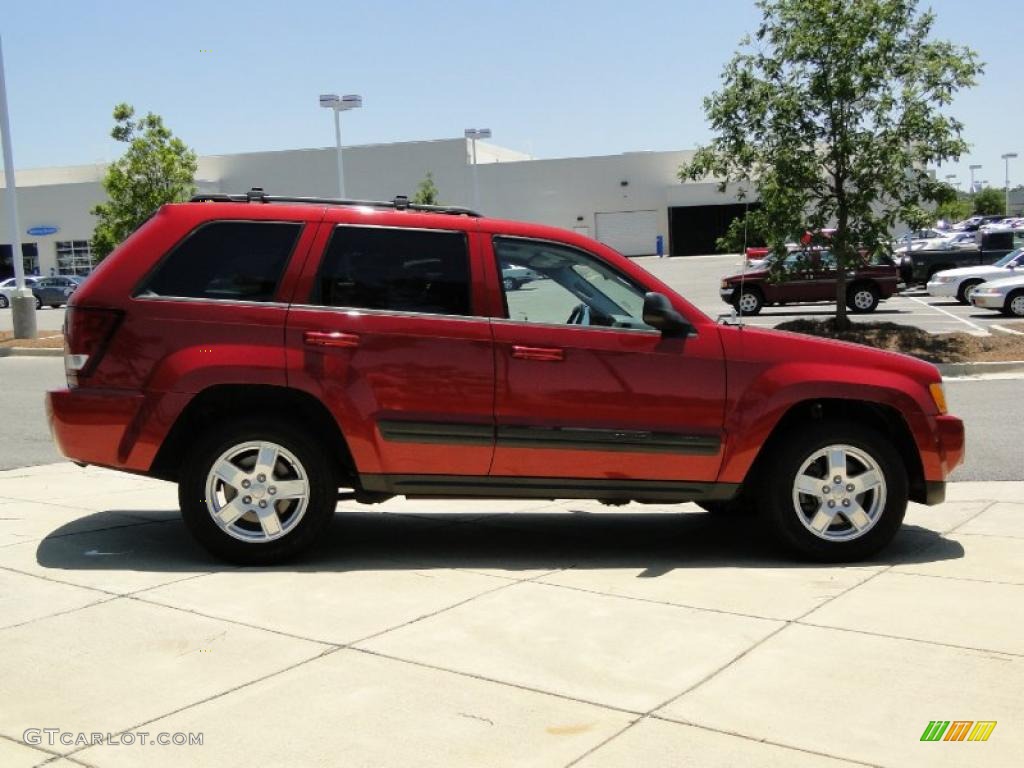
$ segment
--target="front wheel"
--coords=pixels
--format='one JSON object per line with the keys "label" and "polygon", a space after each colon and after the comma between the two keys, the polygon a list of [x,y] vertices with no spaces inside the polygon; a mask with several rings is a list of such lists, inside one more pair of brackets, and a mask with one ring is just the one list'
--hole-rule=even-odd
{"label": "front wheel", "polygon": [[735,301],[736,308],[742,315],[756,315],[760,312],[764,305],[764,300],[762,295],[757,289],[749,288],[744,288]]}
{"label": "front wheel", "polygon": [[41,299],[37,297],[36,300],[36,308],[37,310],[42,309],[43,305]]}
{"label": "front wheel", "polygon": [[1024,317],[1024,292],[1019,291],[1009,295],[1006,300],[1004,308],[1004,314],[1015,317]]}
{"label": "front wheel", "polygon": [[271,564],[290,558],[314,544],[332,518],[337,502],[337,481],[332,464],[315,438],[285,422],[249,422],[212,428],[199,439],[183,469],[179,485],[179,501],[184,522],[195,537],[212,554],[234,563],[245,565]]}
{"label": "front wheel", "polygon": [[875,431],[853,423],[821,422],[795,432],[778,448],[761,484],[766,519],[776,539],[789,550],[805,558],[829,562],[861,560],[877,552],[894,537],[904,518],[908,497],[908,483],[905,466],[887,438]]}
{"label": "front wheel", "polygon": [[6,295],[0,294],[0,309],[8,308],[9,304],[9,301]]}

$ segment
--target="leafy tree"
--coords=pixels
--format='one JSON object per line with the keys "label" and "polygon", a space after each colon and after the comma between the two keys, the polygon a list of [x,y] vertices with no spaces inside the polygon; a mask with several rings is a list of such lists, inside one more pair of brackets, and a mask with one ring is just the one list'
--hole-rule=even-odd
{"label": "leafy tree", "polygon": [[1005,190],[990,187],[986,187],[978,191],[974,196],[973,203],[974,207],[973,212],[978,215],[1006,215],[1005,194]]}
{"label": "leafy tree", "polygon": [[950,193],[948,197],[939,203],[935,210],[935,220],[944,220],[950,223],[954,223],[967,218],[972,214],[974,206],[971,200],[965,196],[956,192],[950,187]]}
{"label": "leafy tree", "polygon": [[109,167],[103,185],[109,200],[94,207],[90,213],[99,218],[91,242],[91,249],[97,262],[104,258],[164,203],[185,201],[195,193],[194,178],[197,167],[197,155],[164,125],[160,116],[149,113],[142,119],[134,120],[134,108],[126,103],[116,105],[113,114],[115,125],[111,132],[113,138],[128,145],[124,154]]}
{"label": "leafy tree", "polygon": [[439,192],[433,180],[431,172],[427,172],[426,176],[419,184],[416,192],[411,202],[415,204],[426,205],[438,205],[438,198]]}
{"label": "leafy tree", "polygon": [[860,248],[873,252],[886,247],[896,221],[920,217],[924,207],[945,197],[944,185],[926,168],[966,152],[961,123],[943,112],[959,89],[971,86],[983,68],[972,50],[930,38],[935,15],[917,12],[916,0],[757,0],[763,18],[753,38],[743,38],[739,50],[723,70],[721,89],[704,100],[705,114],[716,136],[679,170],[681,179],[717,178],[722,192],[729,181],[755,193],[762,206],[754,215],[777,261],[785,254],[785,243],[834,225],[831,239],[814,238],[820,244],[828,243],[839,259],[836,323],[846,327],[846,269],[856,262]]}

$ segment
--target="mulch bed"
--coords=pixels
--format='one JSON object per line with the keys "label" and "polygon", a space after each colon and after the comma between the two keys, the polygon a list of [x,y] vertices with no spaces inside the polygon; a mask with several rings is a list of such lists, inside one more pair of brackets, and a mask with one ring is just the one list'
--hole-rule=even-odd
{"label": "mulch bed", "polygon": [[38,338],[34,339],[13,339],[13,332],[5,331],[0,331],[0,348],[9,347],[50,348],[63,348],[64,344],[64,339],[62,333],[58,332],[40,332]]}
{"label": "mulch bed", "polygon": [[[864,344],[872,347],[911,355],[933,363],[1024,361],[1024,335],[1007,334],[996,331],[990,336],[984,337],[961,333],[932,334],[916,327],[884,322],[856,322],[848,330],[836,330],[834,318],[822,321],[800,320],[787,321],[774,327],[777,329]],[[1005,327],[1024,332],[1024,323],[1005,323]]]}

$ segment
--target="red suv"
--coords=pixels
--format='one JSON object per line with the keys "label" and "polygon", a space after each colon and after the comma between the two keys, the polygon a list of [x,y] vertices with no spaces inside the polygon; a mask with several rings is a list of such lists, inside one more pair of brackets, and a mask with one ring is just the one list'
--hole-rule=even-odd
{"label": "red suv", "polygon": [[[255,189],[246,196],[211,195],[163,207],[101,264],[71,299],[65,328],[68,388],[48,393],[49,422],[61,451],[73,460],[176,481],[184,522],[209,551],[238,563],[268,563],[293,555],[318,540],[342,496],[370,503],[390,496],[590,498],[611,502],[697,502],[710,509],[738,507],[759,511],[778,540],[801,556],[832,561],[864,558],[888,542],[901,524],[908,499],[932,505],[944,500],[945,479],[963,458],[964,425],[946,412],[940,375],[934,366],[902,355],[780,332],[718,325],[665,285],[609,247],[566,230],[478,217],[470,211],[408,205],[270,197]],[[528,268],[536,277],[511,292],[501,277],[509,265]]]}

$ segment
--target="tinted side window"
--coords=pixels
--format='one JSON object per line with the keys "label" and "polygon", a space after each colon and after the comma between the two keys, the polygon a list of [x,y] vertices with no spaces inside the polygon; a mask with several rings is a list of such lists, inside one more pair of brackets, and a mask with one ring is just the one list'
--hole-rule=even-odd
{"label": "tinted side window", "polygon": [[320,305],[453,315],[471,315],[470,276],[465,233],[415,230],[338,226],[333,233],[318,273],[312,302]]}
{"label": "tinted side window", "polygon": [[254,301],[271,301],[282,273],[301,229],[301,223],[257,222],[215,222],[201,227],[192,233],[161,262],[138,295]]}

